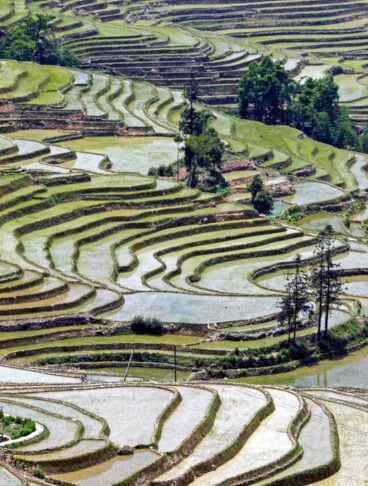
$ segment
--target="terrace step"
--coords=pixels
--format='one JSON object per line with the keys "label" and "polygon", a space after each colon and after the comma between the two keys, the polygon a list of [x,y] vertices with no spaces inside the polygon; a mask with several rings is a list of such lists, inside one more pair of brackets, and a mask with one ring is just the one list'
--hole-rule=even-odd
{"label": "terrace step", "polygon": [[[153,484],[162,486],[180,481],[180,484],[188,484],[194,480],[196,476],[202,476],[214,467],[220,467],[226,455],[228,459],[234,456],[254,429],[256,417],[262,420],[272,411],[272,402],[268,401],[268,395],[249,387],[239,387],[228,385],[210,385],[209,387],[219,393],[221,404],[216,416],[211,433],[200,442],[189,457],[185,459],[171,469],[154,480]],[[231,411],[232,406],[242,411],[241,421],[238,414],[235,418]]]}
{"label": "terrace step", "polygon": [[325,476],[331,475],[338,470],[339,466],[338,455],[338,445],[335,438],[336,428],[332,415],[327,408],[315,401],[308,399],[305,399],[311,413],[310,418],[301,431],[298,441],[303,450],[303,457],[290,467],[272,477],[257,484],[260,486],[282,484],[283,481],[296,481],[303,476],[306,471],[314,471],[317,477],[321,479]]}
{"label": "terrace step", "polygon": [[217,469],[201,476],[193,481],[192,485],[229,485],[258,480],[264,475],[285,466],[288,462],[300,454],[295,437],[295,429],[292,425],[298,429],[298,423],[302,423],[307,411],[302,408],[306,406],[299,397],[289,392],[277,389],[267,388],[267,392],[271,395],[275,410],[262,422],[235,456]]}

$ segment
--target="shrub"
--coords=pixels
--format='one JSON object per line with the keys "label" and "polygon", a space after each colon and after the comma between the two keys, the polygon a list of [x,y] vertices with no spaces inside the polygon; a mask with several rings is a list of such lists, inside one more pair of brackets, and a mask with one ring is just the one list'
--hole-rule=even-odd
{"label": "shrub", "polygon": [[151,176],[157,176],[158,174],[158,169],[155,167],[150,167],[148,171],[148,175]]}
{"label": "shrub", "polygon": [[135,316],[132,321],[131,325],[131,329],[133,333],[139,334],[143,334],[162,335],[164,331],[163,325],[159,319],[155,318],[146,318],[143,316]]}
{"label": "shrub", "polygon": [[261,191],[257,193],[257,195],[254,200],[253,204],[255,209],[260,213],[262,213],[269,214],[272,210],[274,206],[274,202],[272,196],[267,191],[261,190]]}
{"label": "shrub", "polygon": [[45,477],[44,471],[40,468],[35,468],[33,472],[34,476],[40,479],[44,479]]}
{"label": "shrub", "polygon": [[149,168],[148,173],[149,176],[172,177],[174,175],[174,171],[172,166],[170,165],[167,166],[163,164],[161,164],[158,168],[154,167]]}

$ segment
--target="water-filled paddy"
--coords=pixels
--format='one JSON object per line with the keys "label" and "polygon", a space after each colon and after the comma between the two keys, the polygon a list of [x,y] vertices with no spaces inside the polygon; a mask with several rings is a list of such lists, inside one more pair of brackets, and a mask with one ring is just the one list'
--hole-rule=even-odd
{"label": "water-filled paddy", "polygon": [[276,297],[261,297],[215,296],[174,293],[151,292],[143,293],[125,294],[125,304],[120,308],[105,315],[106,319],[128,321],[138,314],[144,315],[146,317],[156,317],[164,321],[169,322],[199,323],[206,324],[217,322],[225,322],[243,320],[269,315],[277,311],[276,302]]}
{"label": "water-filled paddy", "polygon": [[6,469],[2,467],[0,469],[0,484],[4,486],[22,486],[23,482],[14,475],[11,473]]}
{"label": "water-filled paddy", "polygon": [[295,193],[284,200],[290,203],[297,205],[302,205],[318,203],[323,202],[337,198],[345,194],[339,189],[330,185],[318,182],[306,181],[294,185]]}
{"label": "water-filled paddy", "polygon": [[178,146],[171,137],[87,137],[87,138],[71,141],[64,142],[62,145],[76,151],[98,153],[108,156],[112,163],[112,170],[122,172],[138,172],[143,174],[147,174],[150,167],[157,167],[162,164],[169,165],[175,162],[178,156]]}
{"label": "water-filled paddy", "polygon": [[[174,397],[174,393],[169,390],[152,387],[145,388],[133,387],[126,387],[128,388],[105,389],[103,397],[98,389],[93,390],[53,392],[42,394],[45,398],[54,398],[72,403],[105,419],[109,425],[111,430],[110,439],[117,444],[134,446],[145,444],[147,445],[152,443],[157,418],[171,401]],[[137,419],[141,421],[141,427],[136,427]]]}
{"label": "water-filled paddy", "polygon": [[62,376],[31,371],[23,369],[16,368],[4,366],[0,366],[0,382],[17,383],[77,383],[81,381],[76,378]]}
{"label": "water-filled paddy", "polygon": [[140,451],[136,451],[133,456],[119,456],[104,462],[100,464],[70,473],[53,476],[57,479],[71,482],[80,486],[105,485],[117,484],[137,471],[152,463],[158,457],[154,452],[147,450]]}
{"label": "water-filled paddy", "polygon": [[335,232],[345,234],[347,229],[343,223],[343,216],[340,214],[332,214],[324,212],[320,212],[309,215],[299,220],[298,223],[303,229],[312,231],[319,232],[325,229],[327,225],[331,225]]}
{"label": "water-filled paddy", "polygon": [[347,356],[341,359],[323,361],[314,366],[302,367],[294,371],[282,374],[245,378],[237,380],[243,382],[261,384],[286,384],[295,386],[308,387],[316,386],[325,387],[355,387],[368,388],[368,348],[366,347]]}
{"label": "water-filled paddy", "polygon": [[355,177],[360,189],[363,190],[368,188],[368,173],[365,169],[368,163],[368,161],[367,157],[361,154],[357,154],[356,157],[356,161],[352,167],[351,166],[351,171]]}
{"label": "water-filled paddy", "polygon": [[340,447],[340,454],[342,466],[336,474],[324,480],[317,483],[321,486],[328,486],[363,485],[367,484],[368,470],[367,458],[368,450],[367,434],[368,432],[367,419],[367,412],[343,405],[329,402],[325,402],[329,409],[333,414],[337,423]]}

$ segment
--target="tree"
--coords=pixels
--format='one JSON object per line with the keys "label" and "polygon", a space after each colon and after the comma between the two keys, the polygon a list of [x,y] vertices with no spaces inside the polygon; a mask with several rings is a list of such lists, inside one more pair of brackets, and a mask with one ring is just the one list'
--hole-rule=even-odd
{"label": "tree", "polygon": [[279,317],[279,322],[282,326],[287,321],[288,335],[288,342],[289,348],[291,345],[292,318],[293,314],[293,298],[292,300],[293,292],[292,282],[289,275],[285,275],[285,290],[286,292],[284,296],[279,299],[278,303],[278,307],[279,305],[281,311]]}
{"label": "tree", "polygon": [[281,123],[285,122],[288,117],[289,108],[296,85],[280,61],[273,62],[269,56],[264,56],[260,62],[254,62],[250,64],[248,72],[242,78],[239,85],[239,113],[241,118],[250,118],[270,124]]}
{"label": "tree", "polygon": [[190,104],[189,103],[191,113],[193,113],[194,103],[197,99],[198,95],[198,85],[196,80],[194,76],[193,70],[191,70],[189,84],[185,87],[184,92],[184,96],[188,99]]}
{"label": "tree", "polygon": [[249,186],[249,192],[251,193],[252,197],[252,203],[253,203],[258,193],[262,190],[263,190],[264,186],[262,178],[258,175],[254,176]]}
{"label": "tree", "polygon": [[365,153],[368,153],[368,126],[366,126],[363,132],[360,137],[360,150]]}
{"label": "tree", "polygon": [[211,189],[224,182],[224,180],[219,171],[222,163],[225,150],[225,145],[219,137],[217,131],[209,126],[209,121],[213,115],[207,110],[196,110],[191,103],[182,113],[179,125],[180,132],[176,137],[177,142],[184,145],[184,161],[187,171],[187,184],[192,188],[197,187],[200,171],[207,173],[207,181],[202,180],[205,186]]}
{"label": "tree", "polygon": [[322,328],[322,319],[324,308],[324,276],[326,271],[325,252],[325,242],[323,232],[319,232],[317,245],[314,251],[314,255],[315,263],[312,269],[309,280],[310,280],[310,285],[311,293],[316,305],[317,333],[317,339],[320,340]]}
{"label": "tree", "polygon": [[272,212],[274,205],[274,201],[272,195],[268,192],[264,190],[260,190],[257,194],[253,202],[253,205],[256,210],[260,213],[268,214]]}
{"label": "tree", "polygon": [[335,127],[333,140],[333,144],[337,147],[342,148],[346,148],[355,150],[359,150],[359,138],[355,131],[353,127],[346,108],[345,107],[340,109],[340,111],[335,123]]}
{"label": "tree", "polygon": [[292,341],[295,345],[297,327],[300,314],[307,309],[309,304],[308,281],[307,275],[301,268],[301,256],[297,254],[295,261],[295,271],[293,275],[286,276],[286,293],[279,301],[279,307],[281,307],[281,313],[280,318],[283,323],[287,318],[289,334],[289,346],[291,343],[291,333],[292,335]]}
{"label": "tree", "polygon": [[302,311],[306,310],[309,302],[308,285],[307,286],[308,278],[305,272],[301,270],[301,256],[297,254],[295,261],[295,273],[291,281],[292,289],[293,315],[292,319],[293,325],[293,343],[295,344],[296,339],[296,335],[297,325],[299,315]]}
{"label": "tree", "polygon": [[199,111],[191,106],[184,109],[181,115],[181,118],[179,122],[179,129],[182,135],[186,136],[195,135],[199,135],[207,130],[209,121],[212,117],[212,114],[207,110],[203,110]]}
{"label": "tree", "polygon": [[325,254],[326,270],[323,277],[324,283],[325,318],[324,329],[325,338],[328,333],[330,313],[332,304],[337,301],[342,291],[342,286],[341,281],[338,275],[334,270],[340,265],[333,263],[332,259],[333,255],[334,237],[334,232],[332,227],[328,225],[325,230],[323,235],[324,241],[324,250]]}
{"label": "tree", "polygon": [[328,74],[322,78],[317,80],[310,78],[306,79],[303,84],[295,83],[288,72],[280,61],[274,61],[266,55],[260,62],[251,63],[248,71],[240,81],[238,93],[240,118],[254,119],[268,124],[285,123],[301,130],[309,136],[319,141],[335,145],[341,148],[359,149],[359,140],[346,110],[338,105],[339,97],[338,87],[332,75]]}
{"label": "tree", "polygon": [[54,17],[48,15],[38,14],[34,17],[29,13],[22,21],[8,28],[4,36],[0,42],[0,54],[3,58],[37,62],[41,64],[59,64],[67,66],[75,66],[79,64],[77,57],[70,51],[65,48],[60,48],[53,34],[54,28]]}
{"label": "tree", "polygon": [[317,307],[317,337],[319,341],[321,337],[323,313],[324,313],[324,336],[326,337],[328,333],[331,308],[332,304],[337,301],[342,291],[341,279],[336,271],[338,264],[333,263],[334,232],[332,226],[328,226],[318,235],[318,243],[314,253],[315,259],[315,263],[310,278],[310,286],[312,290],[312,295]]}
{"label": "tree", "polygon": [[188,180],[188,185],[191,187],[196,187],[198,180],[198,169],[201,168],[207,171],[211,175],[215,175],[216,171],[221,167],[225,146],[214,129],[208,129],[207,131],[198,135],[193,135],[186,139],[185,150],[185,164],[189,175]]}
{"label": "tree", "polygon": [[358,137],[355,132],[351,121],[345,108],[339,107],[338,102],[339,98],[338,93],[338,87],[333,78],[330,74],[321,79],[315,80],[310,78],[300,87],[291,107],[291,125],[303,131],[308,135],[315,139],[325,143],[329,143],[341,148],[350,148],[354,149],[358,148]]}

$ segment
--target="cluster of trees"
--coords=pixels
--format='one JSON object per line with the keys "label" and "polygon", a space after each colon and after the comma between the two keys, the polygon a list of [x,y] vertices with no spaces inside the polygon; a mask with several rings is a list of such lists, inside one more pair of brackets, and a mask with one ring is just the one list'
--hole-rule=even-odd
{"label": "cluster of trees", "polygon": [[272,212],[274,205],[274,201],[272,195],[264,189],[264,184],[262,178],[257,174],[252,180],[249,186],[249,191],[251,194],[251,200],[254,208],[260,213],[268,214]]}
{"label": "cluster of trees", "polygon": [[0,58],[13,59],[20,61],[30,61],[45,64],[68,66],[79,66],[79,59],[69,50],[59,46],[53,34],[54,30],[54,16],[39,14],[34,17],[30,14],[20,22],[8,28],[2,38],[0,38]]}
{"label": "cluster of trees", "polygon": [[239,84],[239,113],[241,118],[253,119],[268,124],[286,124],[301,130],[309,136],[321,142],[328,143],[340,148],[347,148],[366,151],[368,147],[368,130],[360,137],[356,134],[346,109],[338,105],[339,98],[338,87],[330,74],[318,80],[308,78],[304,84],[295,83],[281,61],[275,61],[266,56],[259,62],[253,62]]}
{"label": "cluster of trees", "polygon": [[321,340],[322,334],[327,338],[332,304],[337,301],[342,291],[342,283],[336,270],[338,265],[333,262],[334,231],[331,226],[327,226],[318,236],[318,243],[315,249],[312,268],[308,275],[302,268],[302,261],[300,255],[296,257],[294,274],[285,276],[286,282],[286,292],[279,302],[281,311],[279,320],[282,325],[287,324],[288,330],[288,341],[290,346],[292,341],[295,344],[297,328],[302,314],[308,313],[311,320],[312,318],[317,327],[317,340]]}

